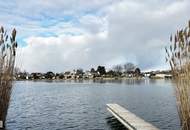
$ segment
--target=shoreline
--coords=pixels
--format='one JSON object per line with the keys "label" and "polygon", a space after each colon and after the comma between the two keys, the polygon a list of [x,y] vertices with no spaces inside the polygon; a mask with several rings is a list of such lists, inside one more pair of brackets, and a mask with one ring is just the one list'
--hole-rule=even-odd
{"label": "shoreline", "polygon": [[123,80],[121,81],[130,80],[148,80],[146,79],[153,80],[170,80],[173,78],[169,78],[153,77],[152,78],[146,77],[129,77],[131,78],[127,77],[123,77],[107,78],[99,77],[97,78],[92,78],[84,79],[86,78],[72,79],[74,78],[66,79],[14,79],[14,81],[118,81]]}

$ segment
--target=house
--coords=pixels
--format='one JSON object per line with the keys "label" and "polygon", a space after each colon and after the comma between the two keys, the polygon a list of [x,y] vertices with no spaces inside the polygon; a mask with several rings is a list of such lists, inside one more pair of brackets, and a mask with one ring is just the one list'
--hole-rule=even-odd
{"label": "house", "polygon": [[70,71],[66,71],[64,74],[64,78],[66,79],[70,79],[74,76],[73,75]]}
{"label": "house", "polygon": [[172,78],[172,75],[170,71],[153,71],[149,73],[149,78]]}
{"label": "house", "polygon": [[36,72],[37,73],[32,73],[29,75],[29,79],[42,79],[43,75],[42,73]]}
{"label": "house", "polygon": [[29,74],[26,72],[21,73],[23,72],[21,72],[15,75],[16,80],[17,79],[27,79],[28,81],[29,77]]}
{"label": "house", "polygon": [[83,78],[84,73],[82,69],[77,69],[74,74],[74,78],[76,79],[80,79]]}
{"label": "house", "polygon": [[83,78],[86,79],[92,79],[93,78],[93,74],[89,71],[87,71],[83,74]]}
{"label": "house", "polygon": [[55,79],[55,74],[52,72],[50,71],[48,72],[44,75],[46,79]]}
{"label": "house", "polygon": [[55,78],[56,79],[64,79],[65,78],[64,73],[56,73]]}

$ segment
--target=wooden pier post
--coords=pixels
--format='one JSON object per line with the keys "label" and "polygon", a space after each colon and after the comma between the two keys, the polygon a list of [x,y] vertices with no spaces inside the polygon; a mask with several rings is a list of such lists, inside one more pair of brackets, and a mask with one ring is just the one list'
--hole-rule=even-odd
{"label": "wooden pier post", "polygon": [[3,129],[3,121],[0,121],[0,129]]}

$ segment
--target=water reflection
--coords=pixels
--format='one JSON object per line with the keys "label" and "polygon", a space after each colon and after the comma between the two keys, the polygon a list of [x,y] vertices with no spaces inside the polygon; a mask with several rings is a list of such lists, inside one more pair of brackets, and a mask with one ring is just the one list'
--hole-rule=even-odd
{"label": "water reflection", "polygon": [[159,83],[162,82],[164,83],[167,82],[171,83],[172,81],[169,79],[157,79],[141,78],[138,79],[134,78],[129,79],[131,78],[127,79],[99,79],[85,80],[81,79],[71,80],[42,80],[44,81],[36,80],[32,82],[40,82],[55,83],[74,83],[72,84],[81,83],[89,84],[93,83],[106,84],[113,84],[111,83],[118,84],[134,85],[142,85],[155,84],[159,82]]}
{"label": "water reflection", "polygon": [[165,80],[153,80],[141,79],[137,80],[133,79],[128,79],[124,80],[86,80],[70,81],[72,80],[64,81],[56,81],[48,82],[40,81],[36,82],[30,81],[25,81],[15,82],[11,102],[8,113],[7,122],[7,130],[24,129],[42,129],[51,130],[55,129],[72,130],[100,129],[111,130],[126,130],[121,123],[118,122],[106,109],[106,103],[117,103],[148,122],[149,122],[161,129],[167,129],[176,130],[180,129],[179,120],[178,118],[175,99],[173,95],[173,90],[171,81]]}
{"label": "water reflection", "polygon": [[146,80],[146,79],[128,79],[123,82],[126,84],[130,85],[139,84],[137,85],[144,84]]}
{"label": "water reflection", "polygon": [[106,80],[103,79],[95,80],[84,81],[84,82],[95,83],[100,83],[104,84],[109,83],[120,84],[133,85],[137,84],[135,85],[143,85],[154,84],[161,81],[164,82],[171,82],[171,80],[159,79],[160,80],[144,78],[136,79],[130,78],[132,79],[120,79]]}
{"label": "water reflection", "polygon": [[112,116],[111,117],[107,117],[106,120],[107,123],[111,130],[128,130],[125,126],[120,123],[117,119]]}

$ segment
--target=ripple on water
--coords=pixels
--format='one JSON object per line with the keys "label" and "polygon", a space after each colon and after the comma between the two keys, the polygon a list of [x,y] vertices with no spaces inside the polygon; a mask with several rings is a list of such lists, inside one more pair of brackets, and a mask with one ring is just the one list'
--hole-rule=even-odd
{"label": "ripple on water", "polygon": [[131,82],[90,83],[92,82],[84,83],[74,83],[56,82],[16,82],[13,91],[10,107],[7,118],[7,130],[13,130],[17,129],[19,130],[23,129],[36,130],[42,129],[47,130],[99,130],[125,130],[125,127],[114,118],[112,116],[106,109],[106,103],[117,103],[128,109],[132,112],[149,122],[150,122],[161,129],[174,130],[179,130],[179,119],[178,119],[175,101],[173,94],[172,84],[167,81],[145,82],[135,83],[134,80],[131,84]]}

